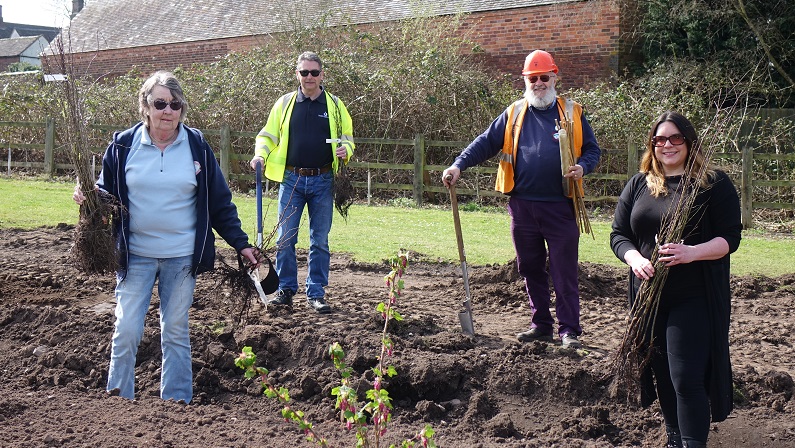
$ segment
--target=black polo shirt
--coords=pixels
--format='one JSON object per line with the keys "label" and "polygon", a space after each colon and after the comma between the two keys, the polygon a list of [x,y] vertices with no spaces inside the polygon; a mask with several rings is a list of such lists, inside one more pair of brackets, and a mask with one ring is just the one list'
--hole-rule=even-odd
{"label": "black polo shirt", "polygon": [[320,168],[332,163],[333,154],[326,139],[330,138],[330,124],[325,92],[323,90],[316,100],[312,100],[304,95],[299,88],[290,119],[290,131],[287,154],[287,165],[303,168]]}

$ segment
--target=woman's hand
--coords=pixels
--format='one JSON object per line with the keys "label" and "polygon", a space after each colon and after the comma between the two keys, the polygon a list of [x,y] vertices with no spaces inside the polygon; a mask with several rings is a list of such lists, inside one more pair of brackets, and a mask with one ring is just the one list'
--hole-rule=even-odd
{"label": "woman's hand", "polygon": [[669,266],[688,263],[705,260],[716,260],[721,258],[729,253],[729,243],[722,237],[716,237],[708,241],[695,245],[689,245],[681,243],[667,243],[660,246],[658,252],[660,255],[660,261],[665,263]]}
{"label": "woman's hand", "polygon": [[639,278],[643,280],[647,280],[654,276],[655,270],[650,260],[642,256],[638,250],[631,250],[626,252],[624,257],[626,263],[630,266],[633,273]]}
{"label": "woman's hand", "polygon": [[694,247],[680,243],[667,243],[659,246],[658,252],[660,256],[659,260],[669,266],[689,263],[695,260],[694,255]]}
{"label": "woman's hand", "polygon": [[259,266],[260,260],[260,252],[257,248],[253,247],[248,247],[241,250],[240,253],[249,263],[249,269],[253,270]]}
{"label": "woman's hand", "polygon": [[84,202],[86,198],[82,191],[81,187],[80,189],[80,185],[79,183],[75,185],[73,195],[73,200],[79,205],[80,205]]}

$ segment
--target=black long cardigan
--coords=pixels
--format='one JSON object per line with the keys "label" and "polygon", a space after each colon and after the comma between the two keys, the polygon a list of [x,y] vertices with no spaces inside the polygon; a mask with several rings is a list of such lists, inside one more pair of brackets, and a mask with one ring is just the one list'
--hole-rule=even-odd
{"label": "black long cardigan", "polygon": [[[738,249],[741,236],[740,204],[738,195],[729,177],[723,171],[716,171],[716,175],[707,194],[718,194],[721,199],[707,202],[709,207],[721,207],[722,216],[728,221],[720,223],[723,228],[732,228],[731,235],[722,235],[730,245],[729,253],[720,259],[702,262],[707,294],[712,345],[710,351],[710,362],[707,374],[707,386],[710,399],[711,415],[713,423],[725,420],[733,408],[732,370],[729,352],[729,330],[731,306],[730,285],[730,254]],[[641,405],[646,407],[652,404],[657,398],[650,366],[646,366],[641,376]],[[640,190],[646,188],[645,175],[639,172],[628,183],[621,198],[634,200],[640,194],[648,194]],[[705,242],[715,237],[714,224],[706,211],[699,223],[699,232]],[[638,291],[632,279],[633,274],[630,270],[628,296],[631,305]],[[618,257],[623,261],[624,250],[619,254],[611,235],[611,246]]]}

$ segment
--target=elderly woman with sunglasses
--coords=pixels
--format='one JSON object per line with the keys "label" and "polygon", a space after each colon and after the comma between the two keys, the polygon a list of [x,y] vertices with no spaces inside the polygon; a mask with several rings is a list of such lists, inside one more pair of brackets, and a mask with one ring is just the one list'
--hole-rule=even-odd
{"label": "elderly woman with sunglasses", "polygon": [[[657,314],[647,339],[651,341],[651,359],[641,375],[641,403],[647,407],[658,397],[666,428],[668,447],[706,447],[711,417],[716,422],[724,420],[732,409],[732,383],[728,340],[730,305],[729,274],[729,254],[737,250],[741,239],[740,202],[734,186],[726,174],[707,165],[696,131],[690,121],[677,112],[665,112],[657,119],[651,128],[639,172],[626,185],[617,204],[611,234],[611,246],[616,256],[630,266],[629,298],[631,303],[635,301],[642,281],[651,279],[661,269],[667,269],[667,277],[662,287]],[[668,222],[673,205],[682,197],[695,199],[687,214],[681,242],[657,241],[664,222]],[[654,251],[658,254],[657,265],[651,262]]]}
{"label": "elderly woman with sunglasses", "polygon": [[[213,269],[215,254],[213,229],[254,267],[258,264],[258,251],[249,244],[247,234],[243,232],[231,194],[210,146],[199,131],[182,124],[188,107],[181,86],[173,74],[161,71],[154,74],[143,83],[138,96],[141,122],[129,129],[115,134],[104,155],[102,171],[96,185],[119,200],[124,209],[113,222],[120,267],[117,273],[115,325],[112,341],[107,390],[129,399],[136,397],[134,385],[136,357],[155,282],[158,282],[162,359],[160,394],[162,399],[189,403],[192,399],[192,367],[188,320],[197,274]],[[73,198],[80,204],[85,198],[77,187]]]}

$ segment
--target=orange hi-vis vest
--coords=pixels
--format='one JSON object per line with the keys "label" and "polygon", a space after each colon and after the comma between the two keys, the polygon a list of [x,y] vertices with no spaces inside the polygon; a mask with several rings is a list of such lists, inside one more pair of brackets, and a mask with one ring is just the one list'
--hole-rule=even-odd
{"label": "orange hi-vis vest", "polygon": [[[514,189],[514,168],[516,160],[519,137],[525,114],[528,107],[527,100],[522,98],[509,106],[507,110],[508,116],[506,124],[503,148],[499,155],[499,165],[496,180],[495,189],[506,195]],[[564,120],[564,113],[573,120],[573,135],[568,137],[573,141],[575,160],[581,156],[583,140],[582,127],[582,106],[571,100],[558,97],[557,102],[560,120]],[[577,179],[577,187],[583,194],[582,179]],[[574,193],[573,188],[568,196],[573,198]]]}

